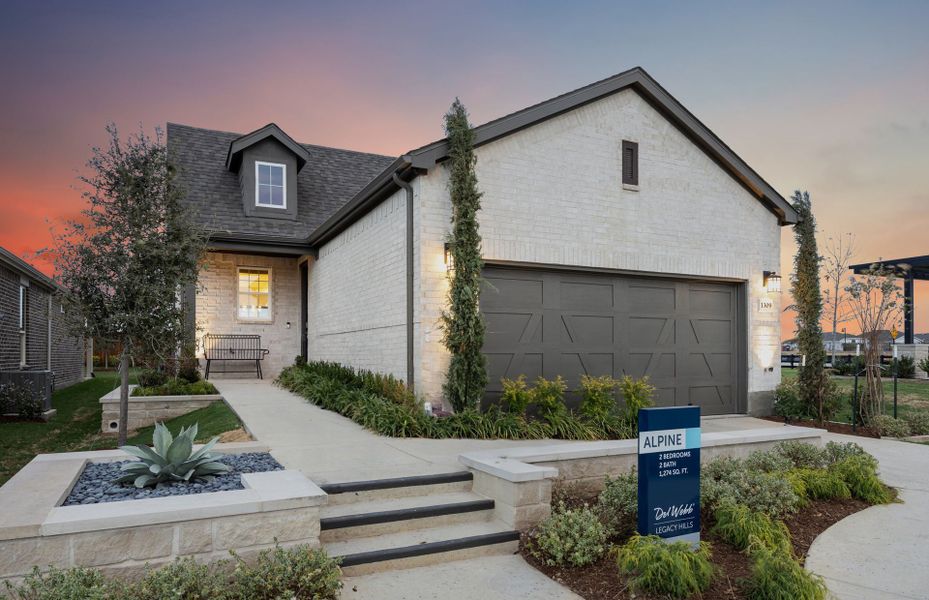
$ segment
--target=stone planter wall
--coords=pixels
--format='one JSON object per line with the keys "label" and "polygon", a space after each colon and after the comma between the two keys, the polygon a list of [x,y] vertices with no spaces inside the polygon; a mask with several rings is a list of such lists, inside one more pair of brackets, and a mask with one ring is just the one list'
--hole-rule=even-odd
{"label": "stone planter wall", "polygon": [[[197,395],[161,396],[132,396],[132,391],[138,386],[130,385],[129,394],[128,430],[133,430],[152,425],[157,422],[167,420],[208,406],[214,402],[223,400],[221,394]],[[102,397],[100,403],[102,407],[101,426],[101,431],[105,433],[116,433],[118,429],[119,413],[120,389],[116,388]]]}
{"label": "stone planter wall", "polygon": [[[247,560],[278,542],[283,546],[302,544],[319,546],[319,509],[328,499],[324,492],[299,472],[287,470],[242,475],[245,489],[241,490],[74,506],[59,506],[87,462],[124,460],[129,456],[119,451],[39,455],[0,489],[0,506],[5,507],[0,528],[0,580],[21,578],[35,566],[64,568],[78,566],[99,568],[106,573],[132,577],[139,574],[146,564],[156,568],[179,557],[192,557],[206,561],[229,557],[229,549]],[[267,451],[267,447],[253,443],[217,444],[216,451],[230,453]]]}
{"label": "stone planter wall", "polygon": [[[637,464],[637,439],[626,440],[569,443],[529,447],[521,446],[474,452],[461,455],[458,460],[474,473],[474,491],[495,500],[495,517],[515,529],[524,530],[537,524],[550,514],[553,483],[575,486],[582,493],[596,494],[603,489],[606,477],[629,473]],[[798,440],[817,445],[821,445],[821,431],[814,428],[777,427],[702,434],[701,463],[719,456],[744,457],[757,450],[768,450],[781,441]]]}

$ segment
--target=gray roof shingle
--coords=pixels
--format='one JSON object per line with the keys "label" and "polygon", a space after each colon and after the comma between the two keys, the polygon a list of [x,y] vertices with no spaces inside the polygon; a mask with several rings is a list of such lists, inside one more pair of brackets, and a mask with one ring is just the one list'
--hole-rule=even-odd
{"label": "gray roof shingle", "polygon": [[203,226],[215,232],[241,233],[301,241],[347,202],[371,180],[393,162],[394,157],[305,144],[301,144],[311,157],[298,175],[298,215],[296,221],[246,216],[237,175],[226,169],[225,162],[230,143],[243,134],[204,129],[172,123],[167,124],[167,146],[178,168],[178,180],[185,192],[186,198]]}

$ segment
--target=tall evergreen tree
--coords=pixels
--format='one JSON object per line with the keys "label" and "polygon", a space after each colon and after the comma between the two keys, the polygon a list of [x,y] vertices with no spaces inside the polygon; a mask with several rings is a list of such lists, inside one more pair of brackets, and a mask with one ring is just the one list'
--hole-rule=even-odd
{"label": "tall evergreen tree", "polygon": [[828,375],[824,370],[825,352],[823,342],[821,322],[823,307],[820,286],[820,265],[822,258],[819,253],[815,236],[815,219],[812,212],[810,195],[806,192],[795,191],[791,201],[800,218],[794,228],[797,250],[794,261],[794,272],[791,279],[791,292],[794,298],[799,351],[805,358],[805,365],[800,367],[798,379],[800,397],[809,408],[810,414],[815,414],[821,422],[824,418],[824,406],[829,384]]}
{"label": "tall evergreen tree", "polygon": [[442,322],[444,332],[443,343],[452,355],[443,391],[457,413],[478,406],[488,380],[482,351],[485,327],[478,305],[483,264],[481,256],[481,240],[477,218],[481,195],[478,190],[475,169],[476,159],[473,146],[473,133],[466,109],[457,97],[445,116],[445,130],[448,141],[450,174],[449,187],[452,209],[452,229],[449,239],[453,269],[449,270],[448,311],[443,311]]}

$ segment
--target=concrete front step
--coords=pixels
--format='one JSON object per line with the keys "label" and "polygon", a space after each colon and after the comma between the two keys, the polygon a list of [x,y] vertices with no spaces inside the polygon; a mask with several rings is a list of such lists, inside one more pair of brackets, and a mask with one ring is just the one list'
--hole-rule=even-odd
{"label": "concrete front step", "polygon": [[348,576],[359,575],[394,569],[407,568],[495,554],[511,554],[518,551],[519,532],[513,531],[498,521],[457,524],[360,538],[336,542],[323,543],[323,547],[330,555],[341,558],[343,573]]}
{"label": "concrete front step", "polygon": [[325,484],[320,486],[328,495],[328,505],[333,506],[351,503],[403,498],[436,494],[444,494],[460,492],[470,492],[473,478],[472,472],[467,471],[449,473],[351,482]]}
{"label": "concrete front step", "polygon": [[321,542],[341,541],[361,537],[368,537],[396,532],[463,523],[487,521],[493,516],[494,501],[467,491],[448,494],[440,494],[351,503],[325,507],[321,513]]}

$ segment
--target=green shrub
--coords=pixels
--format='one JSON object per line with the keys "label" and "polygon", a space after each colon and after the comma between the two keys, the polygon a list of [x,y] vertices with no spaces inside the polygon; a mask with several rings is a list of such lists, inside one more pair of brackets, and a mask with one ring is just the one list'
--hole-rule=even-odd
{"label": "green shrub", "polygon": [[231,597],[226,588],[226,581],[214,575],[224,567],[221,561],[210,565],[201,564],[190,558],[176,560],[172,563],[158,569],[149,570],[141,579],[130,586],[125,595],[132,600],[165,600],[169,599],[186,600],[216,600]]}
{"label": "green shrub", "polygon": [[253,567],[236,557],[236,566],[232,575],[230,587],[234,592],[234,600],[267,600],[288,599],[337,600],[342,585],[340,580],[341,574],[337,560],[330,557],[322,550],[299,546],[285,549],[278,546],[262,551],[258,556]]}
{"label": "green shrub", "polygon": [[788,459],[793,467],[798,468],[808,468],[812,469],[821,468],[825,466],[827,462],[827,458],[823,449],[815,445],[795,440],[788,440],[777,444],[774,449],[775,452]]}
{"label": "green shrub", "polygon": [[916,373],[915,357],[907,355],[898,358],[894,358],[891,363],[889,374],[891,378],[896,370],[898,378],[902,378],[911,379],[915,377]]}
{"label": "green shrub", "polygon": [[780,518],[795,511],[800,501],[787,478],[781,473],[766,473],[746,468],[745,461],[724,457],[713,459],[703,467],[701,475],[701,505],[712,511],[725,504],[739,504],[748,505],[774,518]]}
{"label": "green shrub", "polygon": [[776,388],[774,394],[774,413],[779,416],[789,419],[805,419],[812,418],[811,411],[809,405],[802,401],[799,391],[799,385],[795,379],[781,382]]}
{"label": "green shrub", "polygon": [[835,464],[832,468],[837,475],[847,484],[852,496],[873,505],[890,503],[893,499],[893,495],[883,484],[878,477],[876,471],[876,464],[873,457],[868,456],[850,456]]}
{"label": "green shrub", "polygon": [[794,486],[794,490],[801,496],[812,499],[846,499],[851,497],[851,492],[841,475],[834,470],[818,469],[797,469],[787,474]]}
{"label": "green shrub", "polygon": [[917,365],[920,370],[929,374],[929,357],[920,360]]}
{"label": "green shrub", "polygon": [[32,390],[29,386],[13,382],[0,384],[0,414],[15,414],[25,419],[36,419],[42,416],[44,409],[44,404],[41,397]]}
{"label": "green shrub", "polygon": [[907,421],[901,419],[897,419],[888,415],[875,415],[871,420],[870,425],[883,437],[903,438],[911,435],[910,427]]}
{"label": "green shrub", "polygon": [[524,415],[529,405],[531,399],[531,395],[528,389],[524,375],[520,375],[517,379],[514,380],[503,378],[501,382],[503,390],[501,397],[501,405],[506,412],[519,415]]}
{"label": "green shrub", "polygon": [[744,461],[744,467],[751,470],[767,473],[772,473],[785,472],[791,469],[794,465],[790,459],[779,452],[756,450],[751,453]]}
{"label": "green shrub", "polygon": [[631,473],[620,475],[614,478],[607,477],[604,489],[600,494],[595,510],[601,520],[605,524],[611,535],[620,536],[630,533],[635,530],[637,523],[638,495],[638,475],[634,469]]}
{"label": "green shrub", "polygon": [[614,393],[617,383],[611,376],[592,377],[584,374],[580,380],[581,392],[580,413],[591,419],[606,419],[614,410],[616,403]]}
{"label": "green shrub", "polygon": [[42,572],[36,566],[21,584],[14,585],[7,581],[4,586],[10,597],[19,600],[117,600],[116,589],[98,570],[79,568],[64,569],[51,568],[46,572]]}
{"label": "green shrub", "polygon": [[877,461],[859,445],[853,442],[847,442],[843,443],[830,441],[825,446],[823,452],[826,464],[831,465],[841,462],[850,457],[863,457],[871,462],[875,471],[877,467]]}
{"label": "green shrub", "polygon": [[743,504],[725,504],[715,511],[716,522],[712,531],[738,550],[746,550],[753,539],[767,548],[780,550],[790,554],[792,550],[789,531],[783,521],[775,521],[765,514],[754,510]]}
{"label": "green shrub", "polygon": [[639,409],[652,406],[655,389],[649,382],[649,378],[645,377],[638,379],[625,375],[618,382],[618,386],[624,401],[624,416],[627,421],[634,423],[638,423],[638,415]]}
{"label": "green shrub", "polygon": [[827,591],[823,579],[807,571],[789,553],[770,549],[760,542],[750,548],[752,560],[751,574],[746,587],[746,593],[748,600],[825,600]]}
{"label": "green shrub", "polygon": [[138,387],[133,390],[133,396],[161,396],[184,395],[203,395],[218,394],[218,391],[213,384],[205,380],[199,380],[192,383],[180,378],[175,379],[171,379],[160,385],[148,387]]}
{"label": "green shrub", "polygon": [[607,530],[591,509],[585,506],[577,509],[569,509],[560,503],[550,516],[541,523],[530,539],[530,550],[538,559],[551,566],[571,566],[578,567],[592,564],[601,558],[606,550]]}
{"label": "green shrub", "polygon": [[178,370],[177,377],[180,380],[190,384],[194,384],[201,381],[201,376],[196,361],[186,361],[181,364]]}
{"label": "green shrub", "polygon": [[848,376],[852,376],[856,373],[861,373],[864,369],[866,364],[864,356],[858,355],[860,356],[852,356],[841,360],[837,360],[836,365],[834,365],[834,369],[838,375]]}
{"label": "green shrub", "polygon": [[633,591],[664,595],[677,600],[700,594],[710,586],[714,573],[709,546],[703,541],[695,552],[691,545],[683,542],[667,543],[654,536],[644,537],[635,535],[617,551],[617,562],[620,573],[630,577],[630,585]]}
{"label": "green shrub", "polygon": [[158,369],[142,369],[138,375],[138,382],[140,387],[154,387],[164,385],[168,380],[167,374]]}
{"label": "green shrub", "polygon": [[567,411],[564,401],[564,396],[566,389],[566,384],[561,376],[557,376],[554,380],[549,380],[542,377],[538,377],[535,382],[535,386],[531,391],[531,402],[537,406],[540,416],[544,419],[550,422],[557,417],[564,415]]}
{"label": "green shrub", "polygon": [[912,435],[929,435],[929,411],[923,410],[913,410],[904,415],[904,419],[909,426]]}

